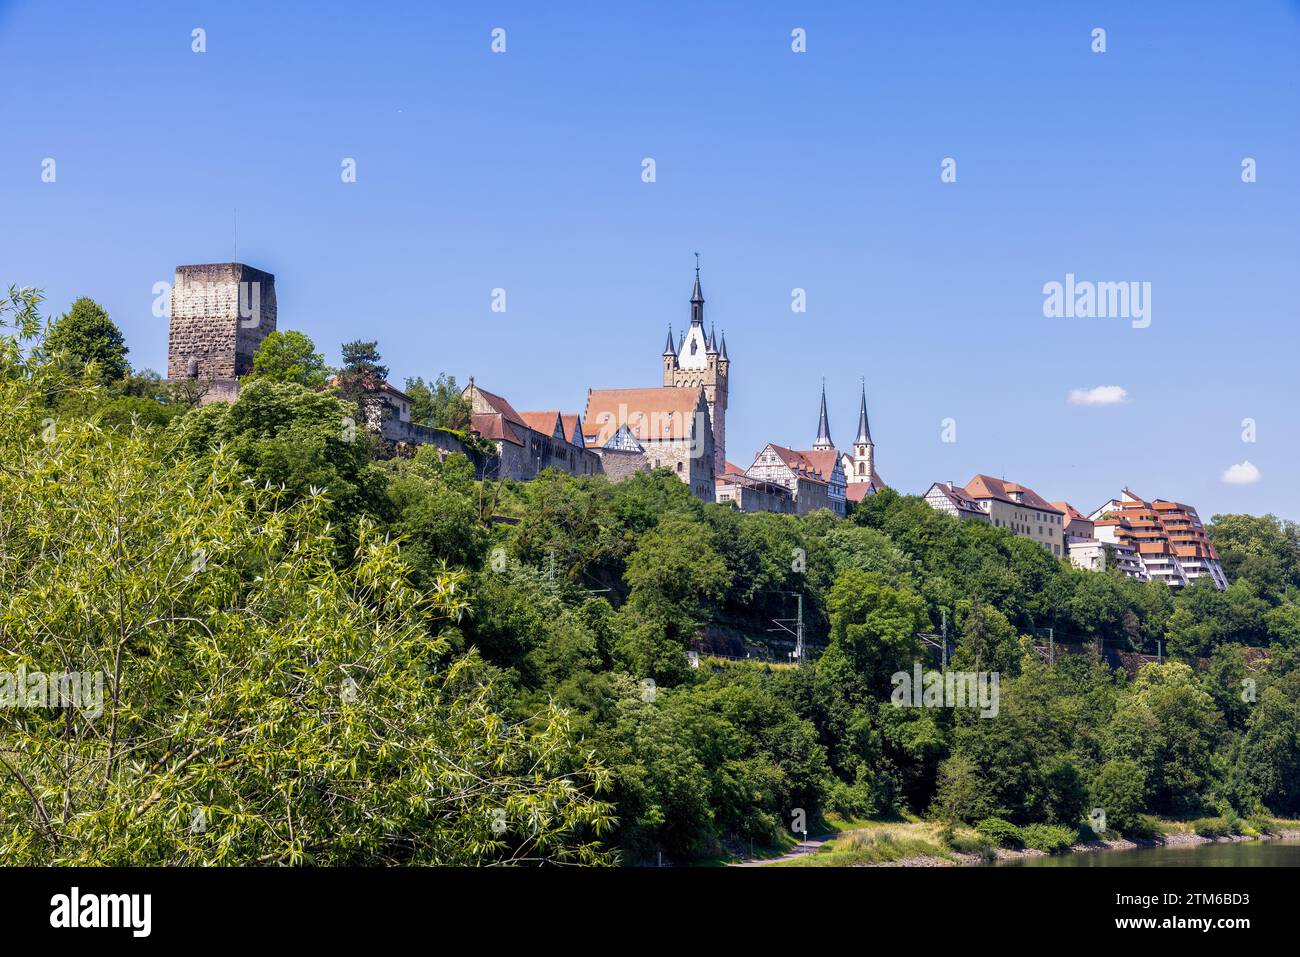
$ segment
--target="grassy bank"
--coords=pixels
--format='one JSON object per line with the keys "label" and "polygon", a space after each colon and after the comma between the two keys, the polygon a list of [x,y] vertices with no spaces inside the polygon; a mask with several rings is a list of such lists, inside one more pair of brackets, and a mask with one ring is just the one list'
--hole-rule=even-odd
{"label": "grassy bank", "polygon": [[[972,864],[998,856],[1044,853],[1033,848],[1000,848],[987,835],[965,826],[953,827],[936,821],[897,821],[861,822],[843,826],[837,834],[817,849],[795,859],[777,861],[773,866],[806,867],[845,867],[878,865],[945,866]],[[1141,844],[1183,843],[1222,840],[1247,840],[1300,835],[1300,820],[1258,816],[1249,818],[1144,819],[1143,834],[1127,839],[1098,840],[1088,833],[1060,852],[1065,853],[1120,849]]]}

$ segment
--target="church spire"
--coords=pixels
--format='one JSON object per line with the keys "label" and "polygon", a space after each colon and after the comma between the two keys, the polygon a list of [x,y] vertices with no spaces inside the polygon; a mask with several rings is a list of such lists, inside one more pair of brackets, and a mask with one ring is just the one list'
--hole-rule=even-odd
{"label": "church spire", "polygon": [[691,324],[702,326],[703,316],[704,298],[702,294],[700,279],[699,253],[696,251],[696,275],[691,300]]}
{"label": "church spire", "polygon": [[823,378],[818,433],[813,445],[813,450],[833,449],[834,445],[829,430],[825,387]]}
{"label": "church spire", "polygon": [[664,356],[674,355],[677,353],[673,343],[671,323],[668,328],[667,338],[663,353]]}
{"label": "church spire", "polygon": [[720,352],[720,360],[728,360],[725,337],[725,328],[721,337]]}
{"label": "church spire", "polygon": [[863,379],[858,428],[858,433],[854,444],[873,444],[870,434],[865,393],[865,379]]}
{"label": "church spire", "polygon": [[711,324],[710,332],[706,344],[706,352],[709,354],[715,354],[718,352],[716,335],[715,330]]}

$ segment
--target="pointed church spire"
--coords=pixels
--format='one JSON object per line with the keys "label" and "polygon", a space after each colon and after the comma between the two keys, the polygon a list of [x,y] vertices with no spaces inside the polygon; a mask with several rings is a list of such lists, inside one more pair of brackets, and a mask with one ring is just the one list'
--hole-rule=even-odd
{"label": "pointed church spire", "polygon": [[663,353],[664,356],[674,355],[677,353],[673,343],[672,336],[671,323],[668,328],[667,338]]}
{"label": "pointed church spire", "polygon": [[696,275],[691,300],[691,325],[702,325],[704,300],[701,287],[700,276],[699,253],[696,251]]}
{"label": "pointed church spire", "polygon": [[858,429],[858,433],[854,444],[873,444],[870,434],[865,393],[865,379],[863,379]]}
{"label": "pointed church spire", "polygon": [[728,358],[725,339],[725,330],[724,330],[721,338],[720,351],[720,359],[729,361]]}
{"label": "pointed church spire", "polygon": [[813,450],[830,449],[834,447],[829,430],[825,387],[823,378],[818,433],[813,445]]}
{"label": "pointed church spire", "polygon": [[710,332],[706,342],[706,353],[710,354],[714,354],[718,353],[716,336],[714,328],[711,323]]}

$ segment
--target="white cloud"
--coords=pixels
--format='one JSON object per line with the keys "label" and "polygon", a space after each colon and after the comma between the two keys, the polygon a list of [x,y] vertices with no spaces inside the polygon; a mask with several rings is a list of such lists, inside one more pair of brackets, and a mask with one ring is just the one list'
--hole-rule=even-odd
{"label": "white cloud", "polygon": [[1127,392],[1123,387],[1116,385],[1107,385],[1105,386],[1098,386],[1091,389],[1072,389],[1069,394],[1069,403],[1077,405],[1107,405],[1120,403],[1127,400]]}
{"label": "white cloud", "polygon": [[1259,468],[1247,460],[1241,463],[1232,465],[1222,472],[1221,479],[1224,483],[1234,484],[1252,484],[1261,480],[1261,474]]}

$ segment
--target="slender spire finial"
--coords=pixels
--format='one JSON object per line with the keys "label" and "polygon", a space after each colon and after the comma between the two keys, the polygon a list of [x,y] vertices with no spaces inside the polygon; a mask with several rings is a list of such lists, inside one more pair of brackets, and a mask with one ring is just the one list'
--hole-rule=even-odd
{"label": "slender spire finial", "polygon": [[699,271],[699,253],[696,251],[696,275],[691,298],[691,326],[702,325],[704,300],[701,287]]}
{"label": "slender spire finial", "polygon": [[863,376],[858,430],[857,436],[855,440],[855,444],[873,444],[870,434],[869,427],[865,391],[865,376]]}
{"label": "slender spire finial", "polygon": [[829,431],[825,386],[825,377],[823,377],[818,432],[813,445],[813,450],[829,449],[835,447]]}

